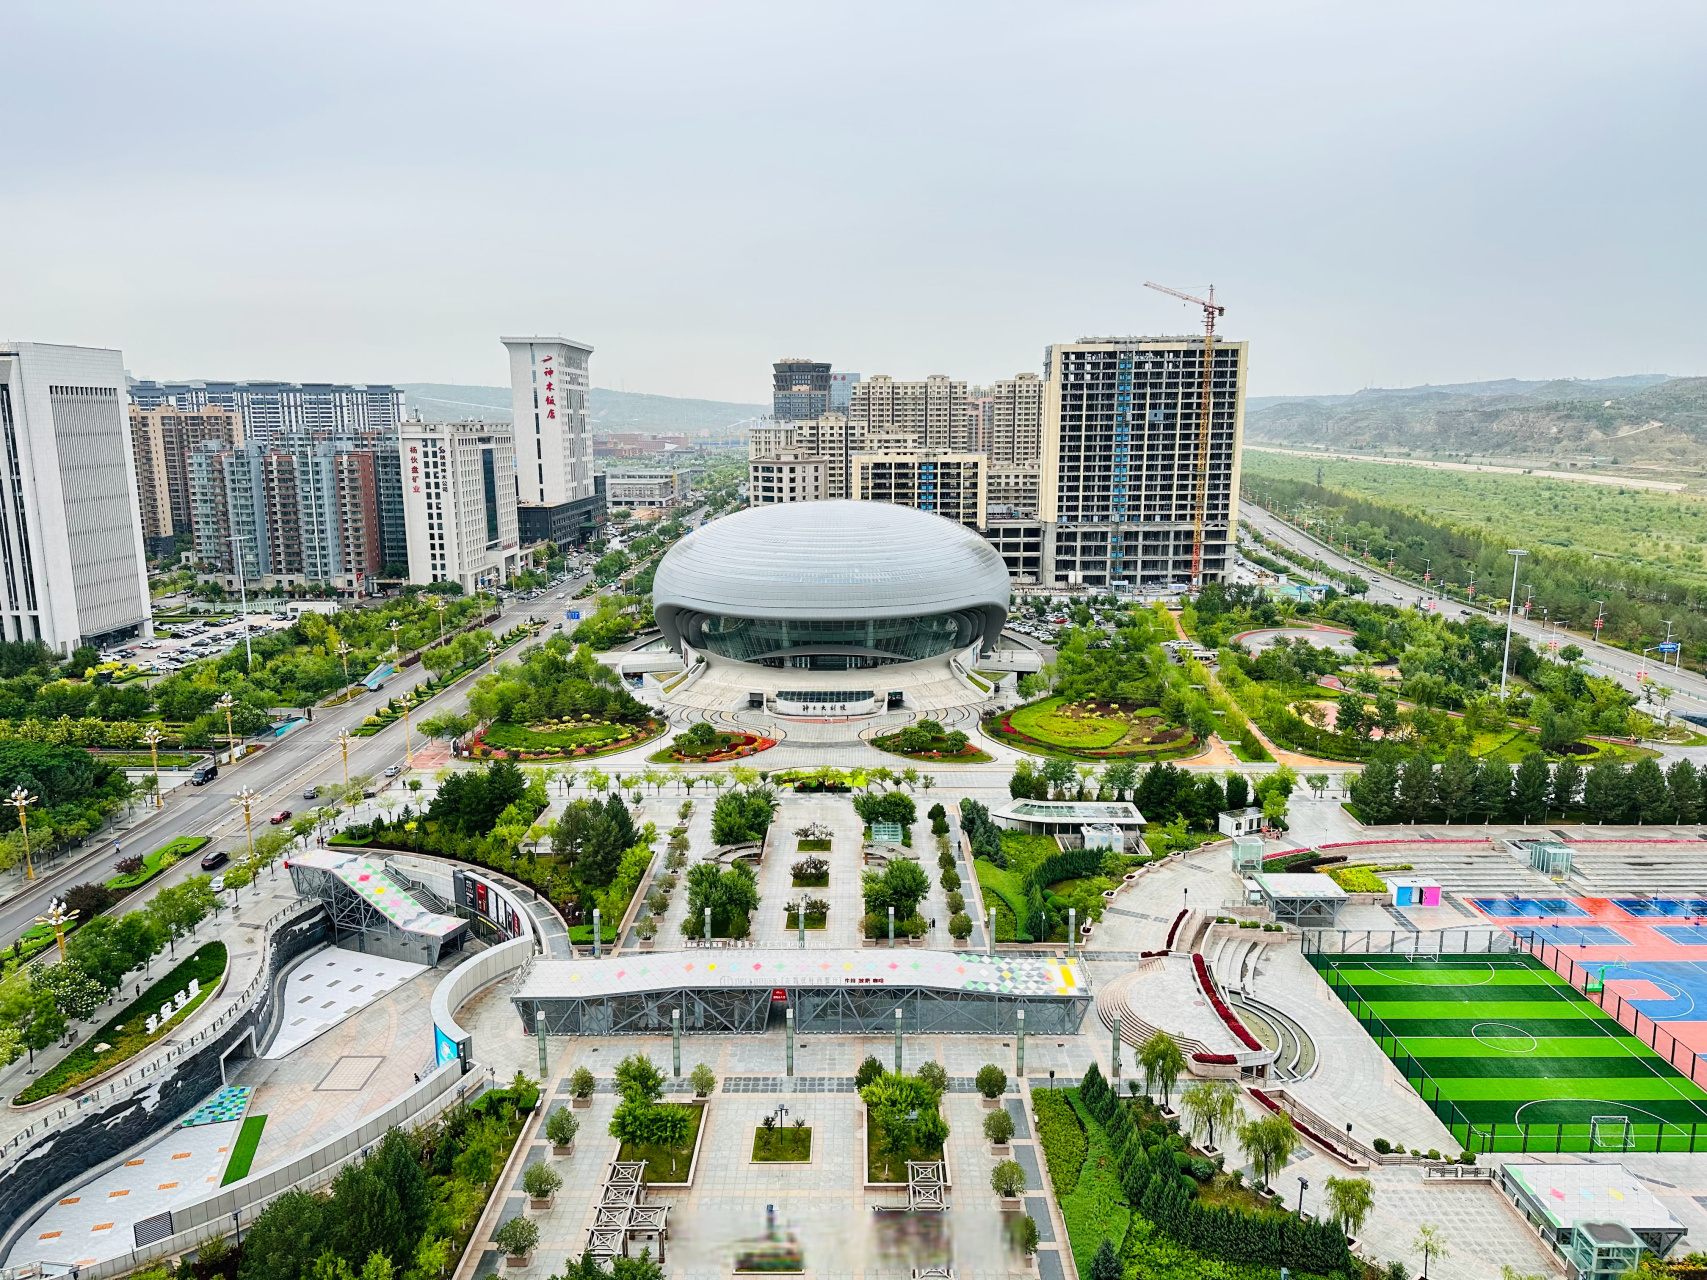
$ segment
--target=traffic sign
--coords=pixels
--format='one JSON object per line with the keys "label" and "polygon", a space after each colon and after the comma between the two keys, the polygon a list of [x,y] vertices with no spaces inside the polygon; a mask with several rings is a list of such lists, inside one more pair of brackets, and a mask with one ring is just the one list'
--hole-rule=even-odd
{"label": "traffic sign", "polygon": [[567,616],[569,620],[579,620],[581,616],[580,610],[567,610]]}
{"label": "traffic sign", "polygon": [[1664,653],[1676,653],[1680,648],[1679,642],[1663,642],[1655,646],[1658,651]]}

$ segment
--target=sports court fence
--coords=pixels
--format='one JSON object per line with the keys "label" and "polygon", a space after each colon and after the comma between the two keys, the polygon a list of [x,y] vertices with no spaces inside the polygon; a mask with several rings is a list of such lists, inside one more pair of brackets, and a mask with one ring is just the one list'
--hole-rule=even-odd
{"label": "sports court fence", "polygon": [[1511,933],[1500,927],[1466,928],[1429,931],[1318,929],[1303,930],[1300,944],[1304,954],[1429,956],[1508,954],[1515,946]]}
{"label": "sports court fence", "polygon": [[[1541,961],[1582,993],[1633,1035],[1665,1058],[1670,1065],[1699,1086],[1707,1077],[1707,1072],[1698,1053],[1620,996],[1605,992],[1603,983],[1596,983],[1591,990],[1590,978],[1598,976],[1575,960],[1564,950],[1527,930],[1519,930],[1514,939],[1515,945]],[[1660,1051],[1657,1041],[1667,1039],[1668,1048]]]}
{"label": "sports court fence", "polygon": [[[1354,986],[1340,974],[1335,953],[1304,947],[1310,962],[1348,1009],[1463,1150],[1479,1154],[1545,1152],[1707,1152],[1707,1134],[1699,1134],[1700,1123],[1634,1122],[1627,1116],[1597,1116],[1588,1121],[1547,1124],[1472,1122],[1404,1045],[1401,1037],[1364,1002]],[[1524,944],[1540,942],[1526,931],[1514,940],[1517,952],[1526,952],[1547,965],[1547,959]],[[1620,1000],[1620,1009],[1649,1021]],[[1691,1051],[1691,1080],[1698,1064]],[[1462,951],[1432,953],[1450,957]],[[1621,1020],[1620,1025],[1636,1034],[1631,1025]],[[1557,953],[1553,944],[1540,943]]]}

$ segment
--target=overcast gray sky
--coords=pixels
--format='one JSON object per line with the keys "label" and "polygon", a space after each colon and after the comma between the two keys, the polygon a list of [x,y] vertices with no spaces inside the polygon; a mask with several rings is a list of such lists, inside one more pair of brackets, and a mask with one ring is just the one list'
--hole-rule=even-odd
{"label": "overcast gray sky", "polygon": [[7,6],[0,189],[0,336],[121,347],[136,376],[504,383],[500,332],[562,333],[595,343],[595,384],[676,395],[767,400],[769,361],[806,354],[858,372],[984,380],[1038,367],[1044,345],[1090,333],[1185,332],[1199,316],[1141,283],[1219,287],[1228,336],[1250,339],[1254,395],[1491,378],[1707,372],[1707,267],[1702,233],[1707,5],[1634,1],[1137,3],[442,3],[118,3],[15,0]]}

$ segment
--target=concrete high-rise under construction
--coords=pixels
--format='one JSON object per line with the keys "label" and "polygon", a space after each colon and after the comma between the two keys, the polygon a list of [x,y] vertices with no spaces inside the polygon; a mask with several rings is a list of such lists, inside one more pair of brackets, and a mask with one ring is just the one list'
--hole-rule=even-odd
{"label": "concrete high-rise under construction", "polygon": [[1090,338],[1050,346],[1046,352],[1039,506],[1046,585],[1133,589],[1191,586],[1197,530],[1202,528],[1200,571],[1203,582],[1225,579],[1236,525],[1248,344],[1216,341],[1212,352],[1207,455],[1201,455],[1204,339],[1198,337]]}

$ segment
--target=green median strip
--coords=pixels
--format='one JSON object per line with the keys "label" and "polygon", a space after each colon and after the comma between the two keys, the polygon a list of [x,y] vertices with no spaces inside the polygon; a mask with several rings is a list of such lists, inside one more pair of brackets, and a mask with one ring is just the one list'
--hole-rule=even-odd
{"label": "green median strip", "polygon": [[268,1117],[262,1114],[247,1117],[244,1121],[232,1149],[221,1184],[223,1186],[239,1181],[248,1175]]}

